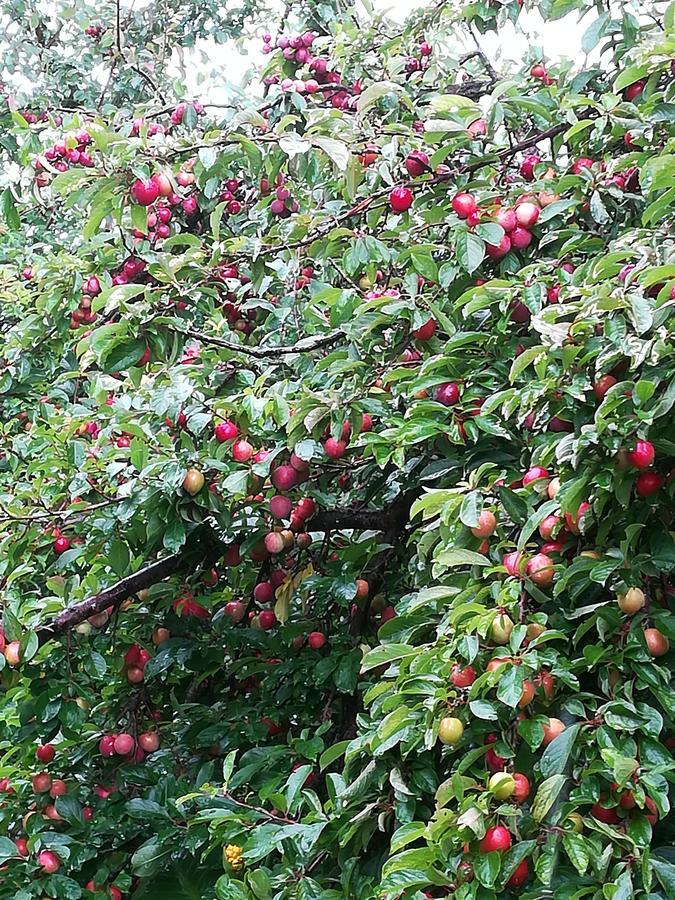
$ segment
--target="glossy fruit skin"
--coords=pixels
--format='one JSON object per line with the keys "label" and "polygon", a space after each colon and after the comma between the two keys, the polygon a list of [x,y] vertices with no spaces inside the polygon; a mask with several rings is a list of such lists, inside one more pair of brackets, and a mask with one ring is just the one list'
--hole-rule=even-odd
{"label": "glossy fruit skin", "polygon": [[551,514],[542,521],[539,527],[539,533],[542,539],[546,541],[551,541],[553,538],[555,533],[558,532],[562,524],[562,520],[561,517],[555,514]]}
{"label": "glossy fruit skin", "polygon": [[455,744],[462,738],[464,727],[461,721],[454,717],[445,717],[439,722],[438,737],[443,744],[450,745]]}
{"label": "glossy fruit skin", "polygon": [[36,757],[41,763],[48,764],[54,759],[56,750],[53,745],[49,744],[41,745],[36,748]]}
{"label": "glossy fruit skin", "polygon": [[419,177],[429,170],[429,158],[427,154],[422,151],[417,150],[410,153],[406,159],[404,164],[408,174],[412,177]]}
{"label": "glossy fruit skin", "polygon": [[530,784],[528,779],[523,773],[514,773],[513,778],[514,778],[515,786],[513,793],[513,801],[519,804],[523,803],[528,799],[530,792]]}
{"label": "glossy fruit skin", "polygon": [[60,555],[70,549],[71,544],[70,539],[66,537],[61,535],[54,540],[53,546],[54,552]]}
{"label": "glossy fruit skin", "polygon": [[649,653],[652,657],[660,657],[666,654],[669,649],[669,639],[661,632],[655,628],[649,628],[644,631],[645,642]]}
{"label": "glossy fruit skin", "polygon": [[645,86],[645,80],[638,80],[625,88],[624,92],[624,96],[627,101],[631,102],[637,98],[643,91]]}
{"label": "glossy fruit skin", "polygon": [[533,683],[529,679],[523,680],[523,691],[521,697],[518,703],[518,708],[523,709],[531,703],[535,695],[535,688]]}
{"label": "glossy fruit skin", "polygon": [[412,191],[408,188],[402,186],[394,188],[390,193],[389,198],[390,208],[397,213],[402,213],[407,211],[412,205],[414,197]]}
{"label": "glossy fruit skin", "polygon": [[576,812],[571,812],[567,817],[567,821],[571,823],[572,831],[579,834],[583,832],[584,826],[583,820],[580,814]]}
{"label": "glossy fruit skin", "polygon": [[526,573],[530,578],[532,582],[541,587],[546,587],[553,583],[554,575],[554,561],[543,553],[539,553],[532,557],[528,562],[526,568]]}
{"label": "glossy fruit skin", "polygon": [[421,341],[426,341],[431,339],[437,330],[437,324],[435,319],[431,318],[424,324],[412,332],[414,339]]}
{"label": "glossy fruit skin", "polygon": [[642,590],[635,587],[630,587],[626,593],[617,597],[617,601],[620,608],[623,612],[629,615],[633,615],[643,608],[645,601],[645,596]]}
{"label": "glossy fruit skin", "polygon": [[473,666],[469,665],[463,668],[458,664],[454,664],[451,675],[451,681],[454,686],[458,688],[466,688],[471,686],[474,682],[476,678],[476,674]]}
{"label": "glossy fruit skin", "polygon": [[316,632],[311,632],[308,636],[307,642],[310,648],[316,650],[321,649],[325,644],[327,640],[326,636],[323,632],[314,631]]}
{"label": "glossy fruit skin", "polygon": [[644,440],[638,440],[633,449],[626,454],[627,461],[634,467],[642,470],[647,469],[653,464],[655,457],[655,448],[651,442]]}
{"label": "glossy fruit skin", "polygon": [[125,733],[121,733],[114,739],[114,749],[116,754],[123,756],[127,756],[134,752],[136,744],[134,738],[129,734]]}
{"label": "glossy fruit skin", "polygon": [[549,471],[545,468],[540,466],[533,466],[525,472],[522,481],[523,487],[526,487],[533,483],[550,477]]}
{"label": "glossy fruit skin", "polygon": [[510,617],[504,614],[502,614],[495,617],[492,623],[490,634],[492,641],[497,644],[502,645],[508,643],[514,624]]}
{"label": "glossy fruit skin", "polygon": [[192,496],[196,495],[204,486],[205,481],[204,476],[200,471],[194,468],[192,468],[187,470],[183,482],[183,487],[186,492]]}
{"label": "glossy fruit skin", "polygon": [[324,445],[324,449],[327,456],[332,459],[338,459],[345,455],[347,448],[347,441],[337,440],[329,436]]}
{"label": "glossy fruit skin", "polygon": [[579,524],[590,508],[590,504],[584,501],[579,506],[575,515],[573,515],[569,512],[565,514],[565,519],[566,525],[570,532],[576,535],[580,533]]}
{"label": "glossy fruit skin", "polygon": [[483,510],[479,516],[478,525],[471,528],[471,531],[474,536],[482,539],[490,537],[495,531],[497,523],[496,518],[492,512],[488,510]]}
{"label": "glossy fruit skin", "polygon": [[159,187],[156,181],[151,179],[147,180],[137,179],[132,185],[130,191],[130,195],[133,202],[142,206],[150,206],[156,201],[159,195]]}
{"label": "glossy fruit skin", "polygon": [[254,448],[249,442],[244,439],[238,439],[232,446],[232,455],[235,461],[240,462],[246,462],[251,459],[254,453]]}
{"label": "glossy fruit skin", "polygon": [[285,491],[290,490],[297,483],[298,475],[296,469],[289,465],[283,465],[276,468],[272,473],[271,479],[273,484],[278,490]]}
{"label": "glossy fruit skin", "polygon": [[508,234],[517,226],[518,222],[515,209],[507,208],[500,208],[495,215],[495,220],[504,230]]}
{"label": "glossy fruit skin", "polygon": [[509,849],[511,845],[511,835],[507,828],[503,826],[494,826],[487,829],[485,836],[480,840],[479,847],[480,851],[486,854],[490,852],[497,851],[502,853]]}
{"label": "glossy fruit skin", "polygon": [[38,865],[42,868],[45,873],[50,874],[56,873],[60,867],[60,860],[53,851],[47,850],[43,850],[38,854],[37,861]]}
{"label": "glossy fruit skin", "polygon": [[238,428],[232,421],[226,421],[217,424],[214,430],[214,435],[218,442],[222,443],[237,437],[238,433]]}
{"label": "glossy fruit skin", "polygon": [[457,403],[460,395],[459,388],[455,383],[449,382],[437,387],[434,393],[434,399],[445,406],[451,406]]}
{"label": "glossy fruit skin", "polygon": [[52,784],[52,777],[47,773],[40,773],[32,777],[32,788],[35,793],[46,793],[50,791]]}
{"label": "glossy fruit skin", "polygon": [[527,859],[523,859],[517,866],[508,880],[506,884],[508,888],[515,889],[521,887],[528,878],[530,874],[529,863]]}
{"label": "glossy fruit skin", "polygon": [[560,733],[565,730],[565,726],[562,721],[556,718],[549,718],[548,722],[544,724],[544,738],[541,746],[546,746],[552,742]]}
{"label": "glossy fruit skin", "polygon": [[465,219],[477,212],[478,206],[474,196],[469,193],[458,193],[452,198],[451,205],[453,210],[460,219]]}
{"label": "glossy fruit skin", "polygon": [[653,799],[647,796],[645,799],[645,805],[646,809],[642,811],[645,817],[653,828],[656,824],[659,818],[658,809]]}
{"label": "glossy fruit skin", "polygon": [[505,234],[498,245],[486,244],[486,254],[491,258],[497,260],[507,255],[511,249],[511,240],[508,234]]}
{"label": "glossy fruit skin", "polygon": [[516,206],[515,215],[518,224],[524,228],[529,229],[535,224],[539,217],[540,213],[540,208],[533,203],[525,202]]}
{"label": "glossy fruit skin", "polygon": [[578,175],[585,169],[590,169],[593,164],[593,160],[589,158],[582,157],[575,160],[571,168],[571,172],[576,175]]}
{"label": "glossy fruit skin", "polygon": [[114,756],[115,752],[114,746],[115,736],[111,735],[104,735],[99,742],[99,751],[102,756],[110,758]]}
{"label": "glossy fruit skin", "polygon": [[607,374],[600,377],[593,385],[593,391],[596,398],[600,401],[604,398],[608,391],[617,383],[617,379],[611,375]]}
{"label": "glossy fruit skin", "polygon": [[275,627],[278,623],[276,616],[272,610],[263,610],[259,616],[259,620],[261,629],[267,631]]}
{"label": "glossy fruit skin", "polygon": [[663,483],[663,479],[661,475],[653,471],[645,471],[640,474],[636,480],[635,485],[635,491],[638,496],[642,498],[647,498],[658,492]]}
{"label": "glossy fruit skin", "polygon": [[488,790],[490,790],[496,799],[503,801],[512,796],[515,790],[515,781],[512,775],[505,772],[499,772],[493,774],[490,778],[488,784]]}
{"label": "glossy fruit skin", "polygon": [[486,750],[485,757],[485,761],[488,768],[492,773],[503,771],[506,764],[506,760],[497,754],[491,746]]}
{"label": "glossy fruit skin", "polygon": [[590,810],[590,814],[597,819],[602,822],[609,825],[616,825],[620,823],[621,819],[615,809],[606,809],[598,803],[592,806]]}
{"label": "glossy fruit skin", "polygon": [[160,743],[159,735],[155,732],[143,732],[139,737],[139,744],[145,753],[151,753],[155,752],[159,749]]}
{"label": "glossy fruit skin", "polygon": [[516,577],[520,577],[525,569],[525,557],[523,553],[519,551],[516,551],[505,554],[502,560],[502,563],[509,575]]}

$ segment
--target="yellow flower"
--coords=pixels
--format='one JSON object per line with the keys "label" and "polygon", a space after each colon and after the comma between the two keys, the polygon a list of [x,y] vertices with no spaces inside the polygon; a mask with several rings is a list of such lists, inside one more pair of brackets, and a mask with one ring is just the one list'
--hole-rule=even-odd
{"label": "yellow flower", "polygon": [[224,860],[233,870],[237,871],[242,869],[244,864],[242,848],[236,845],[229,844],[224,847],[223,852]]}

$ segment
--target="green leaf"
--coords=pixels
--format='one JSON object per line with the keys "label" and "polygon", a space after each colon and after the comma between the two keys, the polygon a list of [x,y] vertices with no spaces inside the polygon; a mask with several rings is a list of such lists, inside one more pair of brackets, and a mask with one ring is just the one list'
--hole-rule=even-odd
{"label": "green leaf", "polygon": [[549,811],[554,803],[567,780],[567,776],[563,774],[556,774],[543,781],[539,786],[533,803],[531,812],[534,819],[539,822],[543,821]]}
{"label": "green leaf", "polygon": [[476,854],[473,859],[473,868],[474,874],[478,882],[485,887],[490,888],[494,885],[499,874],[501,863],[501,857],[498,852],[494,851],[486,854]]}
{"label": "green leaf", "polygon": [[213,238],[216,242],[220,240],[220,227],[223,215],[227,206],[227,202],[220,202],[213,210],[210,215],[210,227],[213,234]]}
{"label": "green leaf", "polygon": [[131,858],[131,866],[134,873],[141,877],[148,877],[152,875],[156,872],[163,866],[166,859],[171,854],[172,850],[171,846],[163,847],[154,836],[134,852]]}
{"label": "green leaf", "polygon": [[106,372],[114,372],[126,370],[136,365],[146,349],[146,341],[136,338],[120,342],[102,356],[101,362]]}
{"label": "green leaf", "polygon": [[485,244],[483,240],[475,234],[465,230],[462,230],[457,233],[456,238],[455,249],[459,263],[469,274],[473,273],[480,265],[485,256]]}
{"label": "green leaf", "polygon": [[453,548],[440,552],[436,558],[436,562],[441,566],[448,568],[452,568],[466,565],[491,566],[491,561],[481,554],[476,552],[458,548]]}
{"label": "green leaf", "polygon": [[615,80],[613,87],[614,93],[618,93],[624,88],[641,79],[650,72],[648,65],[642,65],[640,66],[629,66],[623,69]]}
{"label": "green leaf", "polygon": [[0,836],[0,864],[4,864],[9,859],[21,857],[15,843],[7,837],[3,836]]}
{"label": "green leaf", "polygon": [[541,774],[546,778],[563,773],[566,767],[575,742],[581,728],[578,723],[568,727],[547,746],[540,760],[539,767]]}
{"label": "green leaf", "polygon": [[313,145],[323,150],[335,164],[340,171],[345,172],[349,163],[351,154],[348,146],[342,141],[328,137],[316,135],[311,135],[311,141]]}
{"label": "green leaf", "polygon": [[11,189],[7,186],[0,195],[0,208],[5,221],[10,230],[15,231],[19,229],[21,224],[20,219],[14,201]]}
{"label": "green leaf", "polygon": [[475,700],[469,702],[469,707],[473,715],[480,719],[487,720],[498,720],[498,714],[493,704],[485,700]]}
{"label": "green leaf", "polygon": [[665,893],[668,900],[675,900],[675,864],[662,859],[657,856],[651,856],[650,865]]}
{"label": "green leaf", "polygon": [[361,664],[361,670],[364,672],[388,663],[410,656],[418,654],[418,648],[405,644],[387,644],[375,648],[365,655]]}
{"label": "green leaf", "polygon": [[539,506],[530,516],[522,528],[518,539],[517,550],[523,550],[533,534],[546,517],[558,509],[559,503],[558,499],[554,500],[549,500]]}
{"label": "green leaf", "polygon": [[588,867],[590,860],[590,854],[587,842],[582,836],[573,832],[566,832],[563,836],[563,846],[568,857],[580,875],[584,875]]}
{"label": "green leaf", "polygon": [[337,743],[326,749],[319,758],[319,766],[322,772],[343,755],[350,743],[350,741],[346,740]]}
{"label": "green leaf", "polygon": [[463,524],[469,528],[476,527],[479,522],[479,517],[482,511],[483,505],[483,500],[482,495],[475,491],[473,491],[466,495],[461,505],[459,517]]}
{"label": "green leaf", "polygon": [[130,563],[130,554],[127,546],[122,540],[115,540],[112,543],[108,552],[108,560],[114,572],[120,577],[127,573]]}
{"label": "green leaf", "polygon": [[586,30],[582,37],[581,46],[584,53],[589,53],[606,33],[611,22],[611,18],[609,14],[604,12],[595,19]]}
{"label": "green leaf", "polygon": [[135,204],[131,204],[131,219],[133,228],[136,229],[146,235],[148,230],[147,221],[148,211],[146,207]]}
{"label": "green leaf", "polygon": [[359,96],[357,102],[357,112],[360,116],[364,116],[377,102],[380,99],[388,94],[400,95],[403,91],[402,86],[395,82],[383,81],[371,83]]}

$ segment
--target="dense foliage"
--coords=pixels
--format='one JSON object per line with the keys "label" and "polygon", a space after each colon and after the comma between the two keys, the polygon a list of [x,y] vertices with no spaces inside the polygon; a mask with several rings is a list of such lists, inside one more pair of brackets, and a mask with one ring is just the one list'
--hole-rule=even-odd
{"label": "dense foliage", "polygon": [[[110,80],[87,79],[88,55],[68,74],[57,39],[27,67],[36,94],[7,89],[0,110],[3,153],[0,392],[0,584],[2,595],[0,745],[0,897],[240,900],[440,897],[675,898],[675,858],[670,810],[675,722],[669,641],[674,639],[675,382],[673,217],[675,4],[547,0],[538,10],[553,22],[569,12],[587,13],[583,61],[551,64],[533,47],[520,67],[499,71],[481,48],[481,35],[530,13],[516,2],[431,3],[402,27],[337,2],[288,5],[280,28],[258,29],[267,62],[258,95],[217,110],[161,83],[168,70],[151,5],[116,22],[117,7],[101,6],[102,34],[84,36],[112,52]],[[174,1],[172,39],[182,44],[237,28],[253,7],[218,10]],[[49,33],[94,27],[90,13],[67,18],[64,3]],[[12,59],[22,61],[21,31],[8,30]],[[11,3],[6,12],[18,22],[27,4]]]}

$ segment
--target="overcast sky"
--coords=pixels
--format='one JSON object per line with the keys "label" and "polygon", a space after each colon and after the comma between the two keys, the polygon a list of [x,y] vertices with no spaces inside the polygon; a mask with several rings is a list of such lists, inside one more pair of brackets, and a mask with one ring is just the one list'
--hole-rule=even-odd
{"label": "overcast sky", "polygon": [[[500,30],[499,34],[488,34],[482,40],[483,47],[500,69],[508,60],[521,64],[528,52],[528,47],[540,47],[544,58],[548,60],[557,60],[561,58],[582,58],[581,39],[587,25],[595,18],[593,13],[580,22],[576,12],[556,22],[545,23],[536,9],[521,10],[518,27],[526,33],[521,34],[509,23]],[[212,59],[226,59],[227,81],[235,84],[241,81],[250,67],[262,63],[268,59],[261,53],[261,42],[256,40],[247,43],[245,54],[233,41],[224,48],[201,41],[198,46]],[[372,0],[374,7],[400,21],[416,9],[429,5],[430,0]],[[205,99],[205,85],[200,85],[198,80],[199,62],[193,65],[187,56],[185,75],[189,93],[196,98]],[[223,102],[230,94],[227,88],[216,84],[208,88],[208,99],[212,102]]]}

